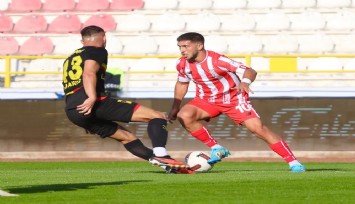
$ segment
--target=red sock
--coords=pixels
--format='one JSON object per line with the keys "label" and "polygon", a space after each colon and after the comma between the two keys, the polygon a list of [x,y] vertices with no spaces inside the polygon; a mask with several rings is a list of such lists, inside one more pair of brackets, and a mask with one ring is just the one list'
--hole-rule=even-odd
{"label": "red sock", "polygon": [[210,147],[212,147],[212,146],[217,144],[217,142],[209,133],[207,129],[208,128],[202,127],[201,129],[190,134],[193,136],[204,143],[205,144]]}
{"label": "red sock", "polygon": [[292,152],[284,140],[282,140],[274,144],[269,145],[270,148],[279,155],[287,162],[290,162],[296,160],[296,159]]}

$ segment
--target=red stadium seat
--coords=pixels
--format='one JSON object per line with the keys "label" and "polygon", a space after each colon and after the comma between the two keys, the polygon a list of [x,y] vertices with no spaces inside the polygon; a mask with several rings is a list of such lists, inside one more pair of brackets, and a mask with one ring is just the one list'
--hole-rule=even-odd
{"label": "red stadium seat", "polygon": [[0,32],[8,32],[12,31],[14,25],[12,20],[11,17],[4,15],[0,15]]}
{"label": "red stadium seat", "polygon": [[23,16],[15,25],[13,30],[15,31],[13,32],[26,33],[32,33],[45,32],[47,29],[48,24],[47,23],[46,19],[41,15],[26,15],[28,16]]}
{"label": "red stadium seat", "polygon": [[82,24],[79,17],[77,15],[73,14],[64,14],[58,16],[50,23],[48,28],[48,32],[59,33],[77,33],[80,31]]}
{"label": "red stadium seat", "polygon": [[76,6],[75,10],[78,11],[96,11],[107,10],[109,7],[109,0],[79,0]]}
{"label": "red stadium seat", "polygon": [[42,5],[42,4],[41,0],[12,0],[9,6],[8,11],[22,12],[29,11],[37,11],[41,9]]}
{"label": "red stadium seat", "polygon": [[4,37],[0,37],[0,55],[12,55],[17,53],[19,49],[19,45],[17,41],[14,37],[8,36],[2,36]]}
{"label": "red stadium seat", "polygon": [[113,10],[121,10],[125,11],[138,9],[142,9],[144,5],[144,4],[143,0],[111,0],[110,8],[108,9]]}
{"label": "red stadium seat", "polygon": [[45,0],[43,3],[42,11],[69,11],[74,10],[76,5],[75,0]]}
{"label": "red stadium seat", "polygon": [[88,19],[85,21],[83,27],[90,26],[90,25],[94,25],[102,27],[106,32],[108,31],[112,31],[116,29],[117,24],[112,16],[108,14],[100,14],[96,15],[93,15]]}
{"label": "red stadium seat", "polygon": [[20,46],[19,54],[29,55],[36,55],[51,54],[54,48],[54,46],[50,38],[42,36],[33,36],[29,38]]}

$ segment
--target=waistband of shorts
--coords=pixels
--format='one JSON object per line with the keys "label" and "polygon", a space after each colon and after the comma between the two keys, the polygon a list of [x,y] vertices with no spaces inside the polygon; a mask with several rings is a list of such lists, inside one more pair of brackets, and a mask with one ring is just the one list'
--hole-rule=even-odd
{"label": "waistband of shorts", "polygon": [[67,96],[73,94],[78,91],[82,88],[84,87],[82,86],[80,87],[79,87],[65,94]]}

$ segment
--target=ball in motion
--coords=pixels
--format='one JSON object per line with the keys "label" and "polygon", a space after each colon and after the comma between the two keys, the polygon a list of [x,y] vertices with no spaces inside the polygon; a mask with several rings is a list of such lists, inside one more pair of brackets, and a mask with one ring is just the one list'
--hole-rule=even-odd
{"label": "ball in motion", "polygon": [[185,159],[185,163],[187,163],[190,167],[193,170],[197,172],[206,172],[210,171],[213,167],[213,163],[212,165],[207,162],[210,158],[210,157],[207,153],[200,151],[193,151],[186,155]]}

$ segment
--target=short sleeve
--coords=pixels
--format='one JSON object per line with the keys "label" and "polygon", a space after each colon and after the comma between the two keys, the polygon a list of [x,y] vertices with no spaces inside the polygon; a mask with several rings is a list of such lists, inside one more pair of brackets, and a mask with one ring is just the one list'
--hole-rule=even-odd
{"label": "short sleeve", "polygon": [[220,56],[217,63],[217,66],[221,68],[224,68],[232,72],[234,72],[238,74],[244,74],[245,70],[249,69],[251,68],[247,66],[240,62],[238,62],[229,58],[225,56]]}

